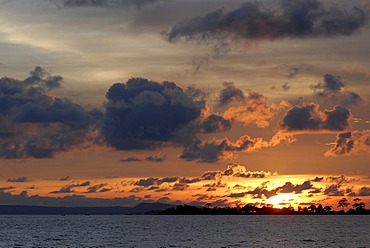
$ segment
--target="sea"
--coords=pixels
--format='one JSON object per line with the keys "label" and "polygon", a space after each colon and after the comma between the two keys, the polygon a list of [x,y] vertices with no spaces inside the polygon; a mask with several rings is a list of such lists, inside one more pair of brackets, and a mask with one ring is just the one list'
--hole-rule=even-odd
{"label": "sea", "polygon": [[256,216],[245,215],[225,216],[174,216],[152,215],[109,215],[105,216],[87,215],[68,215],[64,216],[30,215],[1,215],[0,220],[0,247],[136,247],[156,247],[160,248],[171,247],[271,247],[370,247],[370,216]]}

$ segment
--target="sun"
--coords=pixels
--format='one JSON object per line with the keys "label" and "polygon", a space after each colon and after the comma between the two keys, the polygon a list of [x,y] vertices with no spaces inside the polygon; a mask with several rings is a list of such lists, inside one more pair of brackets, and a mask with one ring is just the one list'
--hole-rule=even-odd
{"label": "sun", "polygon": [[[274,205],[274,207],[283,207],[287,205],[291,205],[293,199],[295,199],[295,194],[289,193],[281,193],[279,194],[274,196],[268,199],[267,199],[266,203]],[[285,204],[282,204],[283,203]]]}

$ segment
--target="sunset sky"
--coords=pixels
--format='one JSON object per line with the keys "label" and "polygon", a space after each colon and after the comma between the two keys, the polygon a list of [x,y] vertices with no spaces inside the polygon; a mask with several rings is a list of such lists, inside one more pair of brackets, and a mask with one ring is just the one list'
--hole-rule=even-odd
{"label": "sunset sky", "polygon": [[55,206],[132,206],[142,202],[184,203],[197,205],[232,206],[249,203],[272,204],[276,207],[318,204],[337,206],[339,200],[345,197],[350,201],[358,197],[370,207],[370,27],[369,23],[370,1],[364,0],[284,0],[278,1],[216,0],[0,0],[0,204],[17,204]]}

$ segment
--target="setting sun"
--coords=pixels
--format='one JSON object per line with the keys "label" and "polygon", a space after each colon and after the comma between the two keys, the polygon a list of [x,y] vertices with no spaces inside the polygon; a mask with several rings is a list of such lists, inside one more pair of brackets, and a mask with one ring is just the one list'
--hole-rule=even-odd
{"label": "setting sun", "polygon": [[292,193],[280,193],[270,198],[265,202],[268,204],[272,204],[275,208],[279,208],[284,207],[288,205],[293,205],[292,203],[295,199],[295,195]]}

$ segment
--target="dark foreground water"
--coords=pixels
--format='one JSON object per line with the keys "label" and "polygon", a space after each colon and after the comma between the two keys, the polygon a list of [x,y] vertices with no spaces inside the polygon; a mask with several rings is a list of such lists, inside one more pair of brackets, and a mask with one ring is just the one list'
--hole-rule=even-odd
{"label": "dark foreground water", "polygon": [[296,247],[370,247],[370,216],[136,216],[131,216],[0,216],[0,247],[148,247]]}

